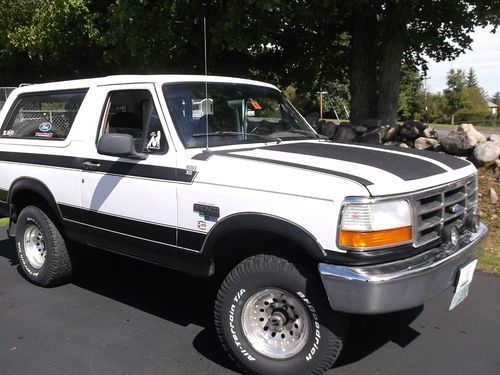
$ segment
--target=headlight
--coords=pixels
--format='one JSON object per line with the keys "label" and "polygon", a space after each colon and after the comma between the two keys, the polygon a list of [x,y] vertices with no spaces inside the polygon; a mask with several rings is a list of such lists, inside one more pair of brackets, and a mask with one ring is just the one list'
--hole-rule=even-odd
{"label": "headlight", "polygon": [[407,243],[412,241],[412,229],[411,210],[408,201],[404,200],[393,200],[382,202],[370,202],[363,201],[359,203],[355,201],[345,203],[342,211],[339,238],[339,244],[343,247],[365,249],[375,248],[385,246],[392,246],[400,244]]}

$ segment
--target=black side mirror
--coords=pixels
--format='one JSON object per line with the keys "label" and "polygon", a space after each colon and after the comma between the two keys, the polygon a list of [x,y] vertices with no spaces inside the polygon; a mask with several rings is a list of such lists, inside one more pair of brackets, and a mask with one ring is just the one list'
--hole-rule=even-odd
{"label": "black side mirror", "polygon": [[132,135],[127,134],[113,133],[102,135],[98,142],[97,149],[99,154],[142,160],[146,159],[148,155],[136,152]]}

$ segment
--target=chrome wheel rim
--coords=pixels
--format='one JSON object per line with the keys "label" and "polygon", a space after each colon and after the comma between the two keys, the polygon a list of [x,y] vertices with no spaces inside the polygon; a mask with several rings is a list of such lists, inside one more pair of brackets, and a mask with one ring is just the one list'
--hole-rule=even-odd
{"label": "chrome wheel rim", "polygon": [[243,308],[241,318],[243,333],[250,344],[259,354],[275,359],[282,359],[292,357],[301,351],[306,344],[310,329],[310,318],[303,304],[292,294],[279,289],[264,289],[253,294],[246,302]]}
{"label": "chrome wheel rim", "polygon": [[32,267],[36,269],[40,269],[43,265],[45,261],[46,257],[46,249],[44,237],[41,231],[37,226],[33,224],[29,224],[26,228],[24,232],[24,250],[27,259],[29,263]]}

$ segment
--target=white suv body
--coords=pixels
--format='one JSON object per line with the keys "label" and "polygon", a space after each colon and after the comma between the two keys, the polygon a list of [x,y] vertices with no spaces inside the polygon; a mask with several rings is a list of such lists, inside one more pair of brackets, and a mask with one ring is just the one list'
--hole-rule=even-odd
{"label": "white suv body", "polygon": [[[308,269],[320,277],[333,312],[378,314],[417,306],[452,285],[463,267],[472,261],[487,231],[475,215],[477,200],[476,170],[469,162],[442,154],[369,145],[333,143],[319,138],[271,84],[240,79],[219,77],[161,75],[155,76],[118,76],[26,86],[13,91],[0,114],[0,212],[11,217],[9,232],[16,235],[22,266],[33,282],[46,286],[61,280],[43,275],[51,246],[44,225],[26,219],[20,231],[19,220],[25,207],[38,206],[56,225],[62,238],[116,252],[195,274],[209,276],[231,267],[251,262],[258,272],[268,273],[277,265],[258,265],[259,257],[302,267],[296,259],[307,258]],[[223,344],[237,362],[250,370],[265,373],[278,362],[285,373],[302,357],[305,371],[324,369],[337,356],[318,354],[318,363],[310,359],[322,350],[312,336],[318,318],[305,290],[286,290],[285,284],[255,286],[255,293],[242,296],[250,287],[238,284],[230,273],[219,294],[220,302],[216,307],[216,324]],[[292,296],[266,311],[260,333],[244,322],[249,313],[246,303],[263,304],[270,295],[258,291],[276,287]],[[302,313],[308,316],[297,322],[300,337],[283,338],[281,343],[267,333],[293,332],[287,328],[295,319],[284,312],[292,304],[303,303]],[[240,302],[239,334],[223,318],[233,319],[231,299]],[[37,235],[45,244],[28,249]],[[238,290],[230,299],[221,291]],[[124,153],[127,139],[134,149]],[[211,108],[199,109],[199,103],[210,103]],[[219,124],[214,120],[220,113],[226,114]],[[194,126],[189,132],[181,125]],[[400,230],[392,232],[391,222]],[[274,271],[279,279],[280,268]]]}

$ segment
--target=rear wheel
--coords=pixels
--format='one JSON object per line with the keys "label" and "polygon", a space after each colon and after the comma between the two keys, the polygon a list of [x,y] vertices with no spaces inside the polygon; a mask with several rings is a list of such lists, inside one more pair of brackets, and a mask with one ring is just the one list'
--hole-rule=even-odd
{"label": "rear wheel", "polygon": [[50,217],[36,206],[27,206],[21,212],[17,221],[16,228],[16,246],[22,270],[28,279],[35,284],[48,287],[63,283],[69,279],[72,273],[73,267],[66,246],[65,242],[59,230]]}
{"label": "rear wheel", "polygon": [[269,255],[258,255],[246,259],[234,268],[224,281],[217,296],[215,311],[215,323],[218,335],[225,349],[238,365],[249,372],[261,374],[321,374],[330,368],[340,353],[343,339],[347,328],[347,321],[344,315],[332,311],[325,297],[321,283],[315,274],[282,258]]}

